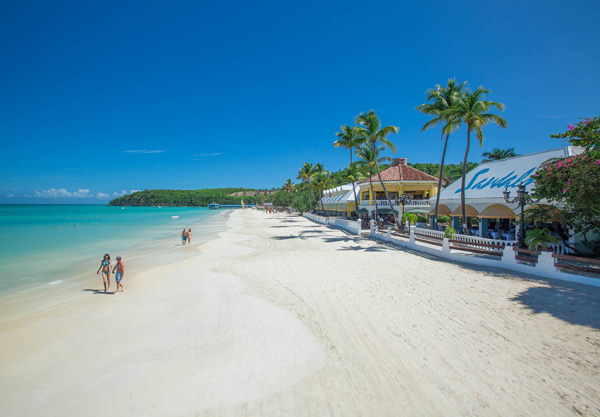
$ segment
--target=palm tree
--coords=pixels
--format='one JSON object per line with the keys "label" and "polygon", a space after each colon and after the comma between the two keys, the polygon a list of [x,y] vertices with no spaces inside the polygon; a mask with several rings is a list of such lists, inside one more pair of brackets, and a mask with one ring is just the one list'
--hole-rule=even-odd
{"label": "palm tree", "polygon": [[483,152],[482,156],[486,158],[481,162],[487,162],[504,159],[517,156],[519,155],[514,152],[514,147],[504,149],[494,148],[489,152]]}
{"label": "palm tree", "polygon": [[416,109],[425,114],[433,116],[433,119],[427,122],[420,131],[423,132],[430,128],[443,124],[441,132],[441,139],[445,138],[440,168],[440,172],[436,175],[439,177],[438,186],[438,191],[436,196],[435,213],[433,225],[434,231],[437,225],[438,211],[444,171],[444,162],[450,133],[452,133],[457,130],[460,124],[457,120],[446,117],[446,111],[454,107],[462,94],[462,90],[466,85],[466,81],[458,86],[455,79],[449,79],[446,88],[438,85],[433,89],[427,90],[427,100],[432,102],[419,105]]}
{"label": "palm tree", "polygon": [[355,151],[355,155],[360,159],[354,164],[357,164],[368,172],[369,181],[371,193],[374,197],[375,211],[375,217],[378,218],[378,209],[376,197],[373,187],[372,179],[373,173],[373,169],[375,165],[391,159],[390,157],[378,157],[377,155],[385,150],[385,147],[379,145],[374,152],[370,145],[371,144],[364,144]]}
{"label": "palm tree", "polygon": [[365,178],[362,171],[353,163],[346,169],[346,175],[345,180],[352,182],[353,191],[355,202],[355,208],[354,210],[358,217],[358,205],[359,203],[357,199],[356,191],[355,187],[355,183]]}
{"label": "palm tree", "polygon": [[449,109],[445,112],[445,117],[467,125],[467,143],[462,168],[461,196],[462,216],[464,232],[469,235],[470,231],[467,225],[465,195],[465,179],[467,168],[467,161],[470,144],[470,138],[471,130],[475,132],[481,146],[484,140],[482,128],[489,123],[494,123],[503,128],[507,127],[507,123],[502,117],[488,112],[492,106],[503,112],[505,106],[501,103],[487,100],[483,100],[484,96],[490,92],[481,86],[474,92],[466,92],[458,101],[455,106]]}
{"label": "palm tree", "polygon": [[287,193],[291,193],[294,189],[294,185],[291,180],[292,179],[287,179],[282,188],[283,190],[289,192]]}
{"label": "palm tree", "polygon": [[388,126],[382,127],[379,117],[375,113],[373,109],[367,113],[362,113],[357,116],[355,121],[360,131],[360,136],[369,143],[375,156],[375,161],[374,166],[377,172],[380,183],[383,189],[390,208],[394,217],[396,226],[398,229],[400,223],[396,212],[393,208],[392,202],[386,187],[382,179],[376,156],[378,155],[378,146],[391,149],[396,154],[396,149],[392,142],[387,139],[388,136],[393,133],[398,133],[398,127],[394,126]]}
{"label": "palm tree", "polygon": [[311,181],[313,187],[319,191],[320,202],[321,206],[321,212],[324,213],[323,195],[323,191],[333,186],[333,181],[329,174],[329,172],[322,169],[318,172],[317,172],[312,176]]}
{"label": "palm tree", "polygon": [[[299,169],[297,179],[300,179],[304,183],[308,183],[311,179],[315,172],[314,166],[306,161]],[[305,188],[308,194],[309,207],[312,212],[312,197],[309,186]]]}
{"label": "palm tree", "polygon": [[[351,127],[347,125],[343,125],[340,129],[342,131],[335,133],[338,138],[333,144],[334,147],[342,147],[350,151],[350,163],[349,167],[353,166],[352,156],[353,156],[354,149],[359,147],[363,142],[364,144],[364,139],[360,135],[360,130],[355,126]],[[355,185],[355,180],[351,179],[355,201],[355,211],[358,215],[358,202],[356,194]]]}

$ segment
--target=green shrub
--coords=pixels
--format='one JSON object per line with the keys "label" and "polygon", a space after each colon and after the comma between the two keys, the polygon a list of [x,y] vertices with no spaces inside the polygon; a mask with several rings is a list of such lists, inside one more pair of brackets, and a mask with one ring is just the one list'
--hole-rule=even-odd
{"label": "green shrub", "polygon": [[530,230],[526,232],[525,242],[530,250],[535,250],[539,247],[544,250],[548,248],[549,244],[554,243],[559,243],[559,240],[551,234],[549,230],[545,228],[537,229]]}
{"label": "green shrub", "polygon": [[417,222],[422,222],[427,223],[427,218],[424,216],[419,215],[418,217],[417,215]]}
{"label": "green shrub", "polygon": [[450,223],[451,219],[450,216],[440,215],[442,216],[438,216],[438,224],[446,224]]}
{"label": "green shrub", "polygon": [[444,232],[444,236],[449,239],[452,239],[456,232],[452,227],[448,226],[445,230]]}
{"label": "green shrub", "polygon": [[407,220],[411,223],[409,224],[414,224],[418,221],[418,217],[415,214],[411,213],[405,213],[402,217],[402,221],[404,224]]}

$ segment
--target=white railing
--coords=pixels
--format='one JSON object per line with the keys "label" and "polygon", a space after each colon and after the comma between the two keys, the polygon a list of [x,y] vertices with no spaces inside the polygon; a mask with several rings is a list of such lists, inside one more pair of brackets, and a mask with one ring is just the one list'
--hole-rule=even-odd
{"label": "white railing", "polygon": [[504,247],[507,246],[516,246],[517,242],[516,240],[506,240],[483,238],[479,237],[470,235],[455,234],[453,237],[453,240],[457,240],[466,244],[473,246],[479,246],[482,248],[488,247],[484,245],[496,245]]}
{"label": "white railing", "polygon": [[444,232],[432,230],[430,229],[414,227],[414,233],[433,237],[438,238],[444,238]]}
{"label": "white railing", "polygon": [[[404,206],[405,208],[416,207],[430,207],[430,203],[429,200],[413,200]],[[389,207],[389,203],[387,199],[385,200],[376,200],[377,206],[384,207]],[[370,206],[372,205],[370,200],[361,200],[360,205],[363,206]],[[396,200],[392,200],[392,206],[396,207],[401,206]]]}
{"label": "white railing", "polygon": [[[511,270],[540,276],[546,278],[553,278],[596,286],[600,286],[600,279],[588,276],[567,272],[556,265],[551,252],[540,251],[537,262],[532,266],[521,263],[515,257],[516,253],[513,248],[517,242],[494,239],[486,239],[473,236],[468,236],[455,234],[453,238],[457,240],[463,240],[465,244],[475,248],[479,245],[493,243],[506,246],[502,247],[502,256],[496,259],[486,256],[474,256],[465,254],[460,251],[452,251],[449,239],[443,237],[443,232],[423,228],[411,227],[409,239],[391,234],[391,228],[385,233],[379,233],[374,226],[375,222],[371,221],[371,236],[394,244],[403,247],[443,258],[448,260],[496,268],[503,268]],[[304,213],[304,217],[319,223],[335,225],[360,235],[360,222],[331,217],[327,217]],[[415,238],[415,233],[429,236],[442,237],[441,246],[430,245],[420,243]],[[554,251],[566,250],[562,244],[552,245]],[[487,246],[481,247],[490,250]]]}

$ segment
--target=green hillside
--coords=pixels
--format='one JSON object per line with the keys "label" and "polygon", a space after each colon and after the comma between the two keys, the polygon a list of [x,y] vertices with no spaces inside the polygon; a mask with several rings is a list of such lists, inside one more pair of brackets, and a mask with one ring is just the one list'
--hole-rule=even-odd
{"label": "green hillside", "polygon": [[239,188],[214,188],[212,189],[186,190],[148,190],[140,191],[120,197],[110,201],[109,205],[114,206],[207,206],[213,202],[220,204],[240,204],[242,198],[246,204],[253,204],[270,201],[271,195],[269,190],[262,190]]}

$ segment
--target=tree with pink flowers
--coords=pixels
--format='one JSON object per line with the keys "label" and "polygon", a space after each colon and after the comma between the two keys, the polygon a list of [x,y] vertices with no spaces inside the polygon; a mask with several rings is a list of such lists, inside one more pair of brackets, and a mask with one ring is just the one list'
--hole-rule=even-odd
{"label": "tree with pink flowers", "polygon": [[550,137],[566,139],[572,145],[584,147],[584,152],[579,155],[563,158],[555,158],[547,161],[541,165],[533,176],[535,180],[535,198],[544,198],[555,203],[572,226],[576,233],[582,233],[586,244],[596,256],[600,256],[600,183],[600,117],[582,119],[579,123],[569,125],[566,132],[554,135]]}

